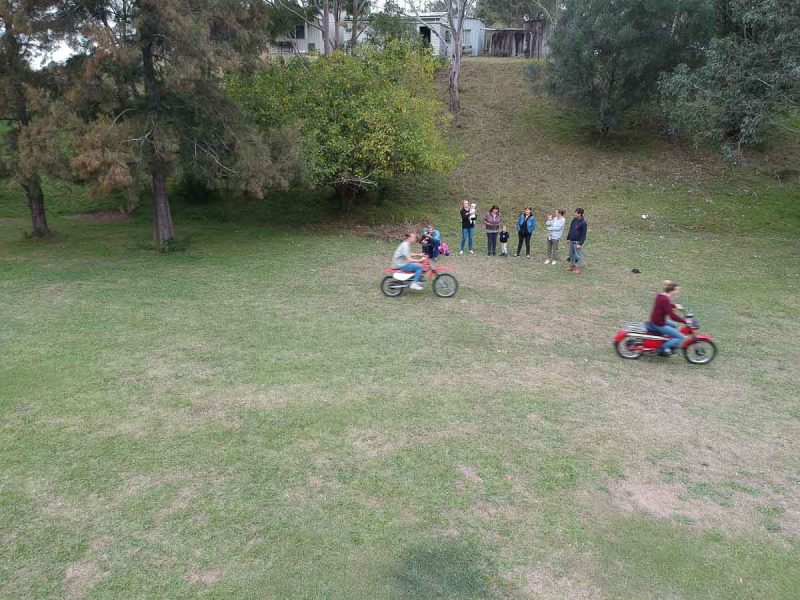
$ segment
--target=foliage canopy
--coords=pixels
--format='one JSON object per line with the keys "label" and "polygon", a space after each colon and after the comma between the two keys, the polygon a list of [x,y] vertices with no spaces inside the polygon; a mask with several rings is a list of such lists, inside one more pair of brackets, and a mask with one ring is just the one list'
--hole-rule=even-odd
{"label": "foliage canopy", "polygon": [[369,44],[360,44],[351,56],[338,51],[324,59],[311,62],[296,59],[284,64],[274,64],[250,76],[239,74],[228,79],[227,87],[232,96],[250,111],[264,128],[290,125],[298,128],[302,136],[304,157],[308,164],[311,178],[316,185],[334,185],[344,209],[349,211],[358,193],[398,174],[430,170],[444,170],[450,163],[441,131],[446,119],[434,94],[433,79],[438,62],[418,44],[393,39],[380,47]]}
{"label": "foliage canopy", "polygon": [[697,142],[708,142],[721,148],[726,156],[733,161],[741,148],[762,142],[766,129],[772,126],[785,127],[788,119],[800,106],[800,3],[795,0],[761,0],[755,3],[749,0],[725,0],[717,19],[718,27],[717,33],[703,53],[704,62],[694,68],[688,64],[681,64],[670,74],[663,77],[660,83],[662,107],[674,129],[690,133]]}
{"label": "foliage canopy", "polygon": [[554,94],[594,110],[596,114],[596,127],[602,133],[606,133],[618,126],[624,111],[654,97],[659,75],[682,62],[692,62],[711,33],[711,9],[707,0],[567,0],[553,35],[551,46],[552,65],[549,74],[549,87]]}

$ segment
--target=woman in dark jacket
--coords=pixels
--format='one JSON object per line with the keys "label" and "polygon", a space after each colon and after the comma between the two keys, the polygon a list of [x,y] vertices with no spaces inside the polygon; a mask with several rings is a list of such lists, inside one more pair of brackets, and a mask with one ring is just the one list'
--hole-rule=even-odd
{"label": "woman in dark jacket", "polygon": [[531,207],[526,207],[517,220],[516,226],[519,238],[517,250],[514,257],[518,257],[522,248],[523,242],[525,243],[526,251],[526,257],[530,259],[530,244],[531,236],[536,227],[536,220],[534,215],[533,215]]}
{"label": "woman in dark jacket", "polygon": [[474,238],[474,220],[471,216],[470,205],[469,200],[462,201],[462,207],[460,211],[462,226],[462,234],[459,254],[463,255],[466,246],[468,241],[469,254],[474,254],[473,250]]}

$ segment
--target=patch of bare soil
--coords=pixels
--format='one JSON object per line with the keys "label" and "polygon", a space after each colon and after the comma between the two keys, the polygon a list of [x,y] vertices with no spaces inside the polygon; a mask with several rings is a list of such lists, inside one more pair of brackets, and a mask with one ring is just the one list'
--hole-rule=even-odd
{"label": "patch of bare soil", "polygon": [[574,600],[600,600],[606,597],[599,589],[587,583],[569,577],[558,577],[541,566],[520,566],[507,573],[505,579],[518,587],[519,597],[543,600],[561,600],[565,599]]}
{"label": "patch of bare soil", "polygon": [[482,478],[479,476],[476,468],[472,466],[468,465],[459,465],[459,472],[468,480],[475,484],[482,484],[483,482]]}
{"label": "patch of bare soil", "polygon": [[185,578],[187,582],[196,584],[209,585],[213,585],[224,578],[224,572],[221,570],[201,570],[193,567],[186,576]]}
{"label": "patch of bare soil", "polygon": [[111,211],[107,212],[103,212],[87,214],[82,214],[74,215],[73,219],[84,222],[121,222],[129,220],[132,216],[131,213],[123,211]]}
{"label": "patch of bare soil", "polygon": [[82,560],[71,565],[67,570],[65,576],[66,592],[65,597],[68,600],[77,600],[85,597],[94,588],[102,582],[102,573],[100,567],[96,562],[88,560]]}
{"label": "patch of bare soil", "polygon": [[643,512],[659,518],[669,518],[677,514],[686,514],[688,507],[681,499],[681,495],[685,493],[685,487],[680,484],[668,484],[631,482],[625,481],[610,487],[610,492],[615,506],[625,513],[636,513]]}

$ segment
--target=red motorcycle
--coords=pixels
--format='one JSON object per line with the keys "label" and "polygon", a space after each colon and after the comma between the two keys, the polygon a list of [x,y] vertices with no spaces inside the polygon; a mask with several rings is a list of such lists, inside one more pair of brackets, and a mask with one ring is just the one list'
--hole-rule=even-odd
{"label": "red motorcycle", "polygon": [[[619,356],[625,359],[637,359],[646,354],[657,354],[662,345],[669,339],[648,328],[646,323],[634,322],[623,322],[620,329],[614,337],[613,344]],[[686,336],[680,346],[686,359],[689,363],[698,365],[710,363],[716,357],[717,349],[715,343],[710,335],[698,333],[700,326],[699,321],[690,313],[686,313],[687,323],[680,326],[680,331]]]}
{"label": "red motorcycle", "polygon": [[[438,297],[449,298],[454,296],[458,290],[458,283],[456,279],[448,270],[447,266],[433,264],[430,259],[421,260],[424,269],[422,278],[427,278],[431,284],[434,292]],[[381,280],[381,291],[388,297],[398,297],[410,288],[414,274],[393,268],[383,270],[387,275]]]}

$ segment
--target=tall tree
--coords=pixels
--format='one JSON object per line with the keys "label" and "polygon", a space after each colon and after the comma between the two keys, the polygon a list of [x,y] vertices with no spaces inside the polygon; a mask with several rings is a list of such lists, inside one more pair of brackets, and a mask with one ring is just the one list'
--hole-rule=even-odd
{"label": "tall tree", "polygon": [[459,112],[461,108],[460,101],[460,92],[459,88],[462,53],[462,39],[464,20],[470,15],[474,5],[474,0],[447,0],[448,4],[447,17],[452,40],[451,53],[451,59],[448,88],[449,94],[449,109],[451,113]]}
{"label": "tall tree", "polygon": [[684,61],[696,60],[700,49],[710,35],[713,21],[708,0],[567,0],[550,43],[552,63],[548,80],[551,91],[556,95],[595,111],[597,130],[604,134],[615,128],[626,110],[656,97],[658,76]]}
{"label": "tall tree", "polygon": [[85,56],[82,60],[83,80],[72,96],[82,116],[89,121],[88,129],[77,142],[79,154],[72,162],[83,175],[108,185],[128,185],[141,174],[149,179],[154,205],[154,241],[159,248],[170,247],[175,237],[167,189],[168,176],[179,171],[191,171],[205,177],[241,185],[257,194],[271,174],[271,156],[262,134],[248,125],[220,87],[220,74],[256,61],[267,40],[266,6],[262,1],[190,0],[84,0],[80,3],[89,16],[85,32]]}
{"label": "tall tree", "polygon": [[363,31],[365,26],[361,25],[368,22],[371,2],[368,0],[352,0],[351,6],[349,7],[349,11],[352,24],[350,47],[353,49],[357,46],[359,36]]}
{"label": "tall tree", "polygon": [[800,108],[800,3],[796,0],[717,0],[716,36],[703,50],[703,62],[698,65],[683,64],[661,80],[662,106],[674,129],[689,133],[697,142],[705,141],[720,148],[729,160],[736,161],[742,147],[760,143],[770,128],[783,128],[799,132],[791,123]]}
{"label": "tall tree", "polygon": [[6,159],[25,193],[32,223],[32,236],[43,238],[51,235],[47,221],[40,175],[28,162],[19,160],[19,144],[31,124],[30,87],[35,84],[36,75],[31,66],[31,61],[46,54],[67,31],[70,24],[70,7],[67,2],[47,0],[1,0],[0,5],[0,25],[2,29],[0,41],[0,90],[7,112],[3,118],[9,125]]}

